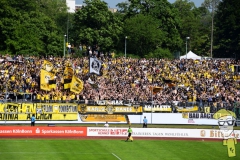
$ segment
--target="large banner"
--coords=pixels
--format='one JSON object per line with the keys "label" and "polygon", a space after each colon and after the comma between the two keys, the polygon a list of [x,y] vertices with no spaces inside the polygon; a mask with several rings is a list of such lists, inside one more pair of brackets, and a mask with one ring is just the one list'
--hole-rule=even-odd
{"label": "large banner", "polygon": [[213,119],[213,117],[214,113],[182,113],[182,117],[188,119]]}
{"label": "large banner", "polygon": [[[150,137],[169,138],[204,138],[219,139],[223,139],[222,135],[220,130],[206,129],[183,129],[163,128],[132,128],[133,131],[132,136],[135,137]],[[117,137],[115,136],[122,137],[126,137],[128,133],[127,132],[128,128],[108,128],[92,127],[88,127],[87,130],[87,136],[104,136]],[[240,130],[235,130],[234,132],[237,139],[240,139]]]}
{"label": "large banner", "polygon": [[47,120],[51,121],[54,120],[61,121],[74,120],[78,120],[78,108],[77,104],[67,103],[16,103],[6,103],[4,104],[0,104],[0,121],[16,121],[21,120],[23,121],[30,120],[31,116],[34,114],[36,118],[36,120]]}
{"label": "large banner", "polygon": [[172,112],[172,108],[171,105],[144,105],[143,111],[146,112]]}
{"label": "large banner", "polygon": [[105,121],[110,122],[127,122],[127,115],[119,115],[113,114],[115,115],[99,114],[88,114],[86,115],[80,115],[80,118],[82,122],[107,122]]}
{"label": "large banner", "polygon": [[179,113],[184,112],[197,112],[199,110],[198,107],[199,106],[193,106],[187,107],[177,106],[177,110]]}
{"label": "large banner", "polygon": [[88,106],[84,104],[80,105],[79,106],[79,112],[82,114],[113,114],[142,114],[142,107],[140,106],[115,106],[111,105],[103,106]]}
{"label": "large banner", "polygon": [[14,137],[19,136],[35,136],[33,137],[40,136],[54,136],[54,137],[58,136],[62,137],[67,136],[65,137],[76,136],[87,136],[87,128],[85,127],[40,127],[42,126],[36,127],[32,127],[14,126],[0,126],[0,137],[4,137],[5,136],[9,137],[14,136]]}

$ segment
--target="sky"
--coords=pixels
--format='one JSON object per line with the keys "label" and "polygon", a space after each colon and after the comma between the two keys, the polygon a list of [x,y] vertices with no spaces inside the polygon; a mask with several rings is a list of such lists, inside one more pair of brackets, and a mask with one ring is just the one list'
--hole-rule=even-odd
{"label": "sky", "polygon": [[[111,8],[116,8],[116,5],[119,3],[127,1],[125,0],[104,0],[107,4],[108,2],[108,6]],[[193,2],[194,2],[196,7],[200,7],[201,5],[204,1],[205,0],[189,0]],[[74,3],[78,4],[82,4],[83,0],[76,0],[76,2]],[[176,1],[174,0],[167,0],[171,3],[173,3]]]}

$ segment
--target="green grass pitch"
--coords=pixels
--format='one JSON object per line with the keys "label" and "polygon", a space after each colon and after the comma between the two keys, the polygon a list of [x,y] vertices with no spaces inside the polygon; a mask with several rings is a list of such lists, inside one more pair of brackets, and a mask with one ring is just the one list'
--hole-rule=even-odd
{"label": "green grass pitch", "polygon": [[240,159],[240,144],[236,144],[236,149],[237,157],[229,158],[227,154],[227,147],[223,146],[221,142],[200,141],[168,140],[134,140],[134,142],[125,142],[125,139],[119,140],[101,140],[67,139],[29,139],[0,139],[0,159],[3,160],[206,160],[235,160]]}

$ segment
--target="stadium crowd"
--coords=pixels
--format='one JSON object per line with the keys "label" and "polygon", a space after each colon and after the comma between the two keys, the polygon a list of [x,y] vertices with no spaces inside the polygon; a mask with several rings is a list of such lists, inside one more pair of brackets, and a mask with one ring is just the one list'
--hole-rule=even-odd
{"label": "stadium crowd", "polygon": [[[101,56],[99,58],[103,62],[100,76],[93,74],[89,74],[89,57],[75,58],[63,58],[50,56],[46,58],[41,57],[29,57],[17,56],[11,57],[7,55],[5,56],[0,56],[0,94],[2,100],[14,100],[20,96],[25,94],[24,99],[28,99],[46,101],[85,101],[83,102],[102,100],[128,100],[141,102],[154,101],[155,104],[159,104],[177,102],[198,102],[199,108],[203,107],[207,103],[211,103],[213,109],[227,107],[232,110],[235,104],[240,104],[240,79],[238,73],[234,71],[233,65],[239,65],[240,61],[230,60],[218,60],[214,59],[202,60],[184,60],[151,59],[115,58]],[[46,91],[40,90],[40,70],[45,59],[54,64],[55,79],[57,88],[50,91]],[[84,81],[84,88],[82,92],[78,94],[63,89],[63,74],[65,66],[71,66],[74,70],[75,75],[79,78]],[[151,86],[155,86],[160,88],[157,93],[152,94]]]}

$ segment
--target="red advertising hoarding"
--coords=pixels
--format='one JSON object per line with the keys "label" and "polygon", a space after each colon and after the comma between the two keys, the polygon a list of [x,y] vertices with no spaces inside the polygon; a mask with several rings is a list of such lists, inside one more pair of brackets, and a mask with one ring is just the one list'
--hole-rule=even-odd
{"label": "red advertising hoarding", "polygon": [[40,136],[45,137],[43,136],[50,137],[58,137],[56,136],[63,137],[68,137],[73,136],[77,137],[79,136],[84,137],[82,136],[87,136],[87,127],[45,127],[37,126],[33,127],[15,126],[0,126],[0,137],[11,137],[31,136]]}

